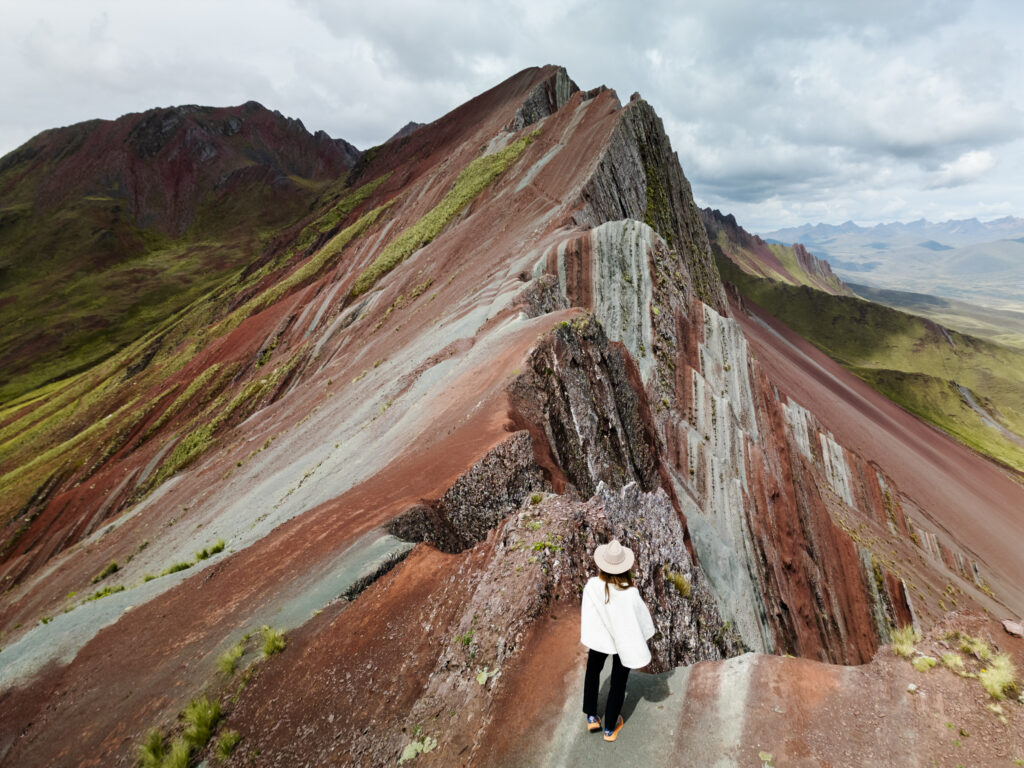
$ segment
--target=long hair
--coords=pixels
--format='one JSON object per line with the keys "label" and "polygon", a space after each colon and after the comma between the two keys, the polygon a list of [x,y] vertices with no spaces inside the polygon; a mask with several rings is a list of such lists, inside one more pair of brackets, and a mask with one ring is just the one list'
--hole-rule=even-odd
{"label": "long hair", "polygon": [[605,588],[605,602],[608,603],[610,599],[609,585],[614,585],[617,589],[622,590],[635,586],[634,578],[632,572],[628,571],[618,574],[610,574],[599,568],[599,578],[604,582]]}

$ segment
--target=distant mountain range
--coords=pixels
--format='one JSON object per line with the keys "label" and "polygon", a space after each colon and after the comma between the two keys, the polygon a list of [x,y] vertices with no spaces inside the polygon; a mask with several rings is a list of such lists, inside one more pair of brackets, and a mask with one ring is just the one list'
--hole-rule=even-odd
{"label": "distant mountain range", "polygon": [[766,240],[784,243],[801,242],[807,245],[821,243],[840,237],[867,237],[873,241],[872,245],[884,250],[892,244],[904,244],[911,241],[926,247],[924,242],[932,242],[937,245],[951,247],[995,240],[1024,237],[1024,218],[1009,216],[982,223],[978,218],[945,221],[937,223],[922,219],[907,223],[894,222],[867,227],[859,226],[851,220],[839,225],[819,224],[809,224],[798,227],[784,228],[761,234]]}
{"label": "distant mountain range", "polygon": [[800,242],[816,257],[826,259],[839,277],[879,288],[932,294],[1002,309],[1024,310],[1024,219],[1010,216],[982,223],[976,218],[935,223],[922,219],[908,223],[897,222],[864,228],[850,221],[840,225],[817,224],[779,230],[762,234],[766,242],[787,245]]}

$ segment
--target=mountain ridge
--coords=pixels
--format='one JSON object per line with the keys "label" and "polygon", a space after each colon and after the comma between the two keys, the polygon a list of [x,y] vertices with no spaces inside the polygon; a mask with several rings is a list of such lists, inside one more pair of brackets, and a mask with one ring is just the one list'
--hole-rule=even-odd
{"label": "mountain ridge", "polygon": [[[129,764],[143,740],[157,748],[184,737],[179,713],[203,695],[218,700],[242,744],[226,762],[385,765],[417,753],[417,765],[513,765],[523,745],[509,733],[532,734],[530,745],[551,744],[546,715],[571,706],[565,675],[578,661],[577,601],[595,543],[616,536],[638,552],[636,576],[661,632],[652,640],[653,672],[734,656],[744,649],[806,656],[802,663],[864,664],[880,651],[891,626],[939,621],[948,584],[964,608],[1024,606],[1012,521],[992,515],[992,529],[949,526],[952,492],[918,504],[866,445],[854,447],[769,374],[772,350],[754,354],[730,306],[687,180],[655,110],[639,96],[624,104],[606,87],[581,91],[560,66],[526,69],[409,136],[366,151],[302,220],[279,231],[244,269],[100,364],[0,409],[0,498],[17,512],[4,521],[0,567],[1,697],[12,716],[0,724],[0,759],[12,765]],[[967,478],[989,490],[975,505],[981,512],[1023,492],[988,464],[974,461]],[[284,650],[261,657],[262,625],[285,632]],[[938,436],[929,453],[956,463],[963,449]],[[507,714],[526,691],[537,705],[510,725]],[[965,493],[968,480],[949,472],[945,488]],[[899,412],[879,432],[917,424]],[[196,760],[211,757],[213,746],[186,746]],[[825,387],[843,375],[820,368]]]}
{"label": "mountain ridge", "polygon": [[808,285],[823,291],[839,295],[851,295],[851,290],[832,271],[828,262],[812,255],[799,243],[780,247],[748,232],[740,226],[732,214],[726,215],[717,210],[706,208],[700,212],[716,257],[727,258],[748,273],[781,281],[793,285]]}
{"label": "mountain ridge", "polygon": [[[838,225],[819,223],[782,228],[760,234],[766,239],[776,239],[782,242],[792,242],[810,239],[817,241],[838,234],[867,233],[890,236],[904,235],[911,236],[928,235],[924,239],[940,240],[943,235],[957,239],[969,238],[968,242],[978,242],[976,238],[1005,239],[1021,236],[1024,232],[1024,219],[1012,216],[1005,216],[983,222],[976,218],[957,220],[953,219],[940,222],[932,222],[923,218],[910,222],[897,221],[866,226],[860,226],[851,221]],[[996,238],[989,237],[997,234]]]}

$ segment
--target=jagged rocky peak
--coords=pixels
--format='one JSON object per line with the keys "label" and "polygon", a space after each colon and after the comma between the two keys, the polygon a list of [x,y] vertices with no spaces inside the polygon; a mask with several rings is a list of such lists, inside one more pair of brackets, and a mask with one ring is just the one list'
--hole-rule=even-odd
{"label": "jagged rocky peak", "polygon": [[513,131],[517,131],[549,115],[566,104],[571,96],[579,90],[578,86],[569,76],[566,70],[562,67],[557,67],[553,77],[547,78],[533,89],[517,111],[508,128]]}
{"label": "jagged rocky peak", "polygon": [[426,124],[410,121],[400,128],[397,132],[387,139],[385,143],[404,138],[425,125]]}
{"label": "jagged rocky peak", "polygon": [[759,235],[749,233],[739,225],[734,215],[724,214],[717,209],[705,208],[700,212],[711,246],[717,257],[727,259],[746,273],[795,285],[806,285],[836,295],[853,295],[852,290],[835,275],[827,261],[813,256],[800,242],[787,246],[766,243]]}

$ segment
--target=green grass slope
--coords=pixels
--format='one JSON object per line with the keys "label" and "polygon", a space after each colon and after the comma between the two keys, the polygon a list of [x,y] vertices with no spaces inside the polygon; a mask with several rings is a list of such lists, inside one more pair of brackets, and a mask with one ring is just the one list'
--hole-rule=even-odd
{"label": "green grass slope", "polygon": [[[719,256],[718,265],[724,281],[734,284],[742,295],[770,313],[885,396],[974,449],[1019,471],[1024,471],[1024,352],[953,331],[948,331],[930,321],[855,297],[831,295],[808,287],[793,286],[748,274],[727,259]],[[967,390],[976,408],[962,395],[959,386]]]}
{"label": "green grass slope", "polygon": [[712,251],[717,258],[727,258],[748,274],[771,279],[796,286],[804,285],[833,294],[850,295],[852,291],[832,272],[828,263],[814,257],[800,243],[789,246],[766,242],[759,237],[751,234],[738,225],[734,216],[723,214],[719,211],[707,208],[701,211],[701,218],[706,230]]}
{"label": "green grass slope", "polygon": [[299,124],[252,103],[234,108],[179,107],[126,116],[113,121],[93,121],[42,133],[0,160],[0,405],[43,385],[82,371],[114,354],[215,287],[241,267],[262,256],[275,232],[308,215],[320,195],[347,171],[349,159],[325,134],[311,135]]}
{"label": "green grass slope", "polygon": [[963,301],[927,294],[878,288],[861,284],[847,283],[858,296],[867,300],[930,319],[946,327],[1002,345],[1024,350],[1024,312],[993,308]]}

